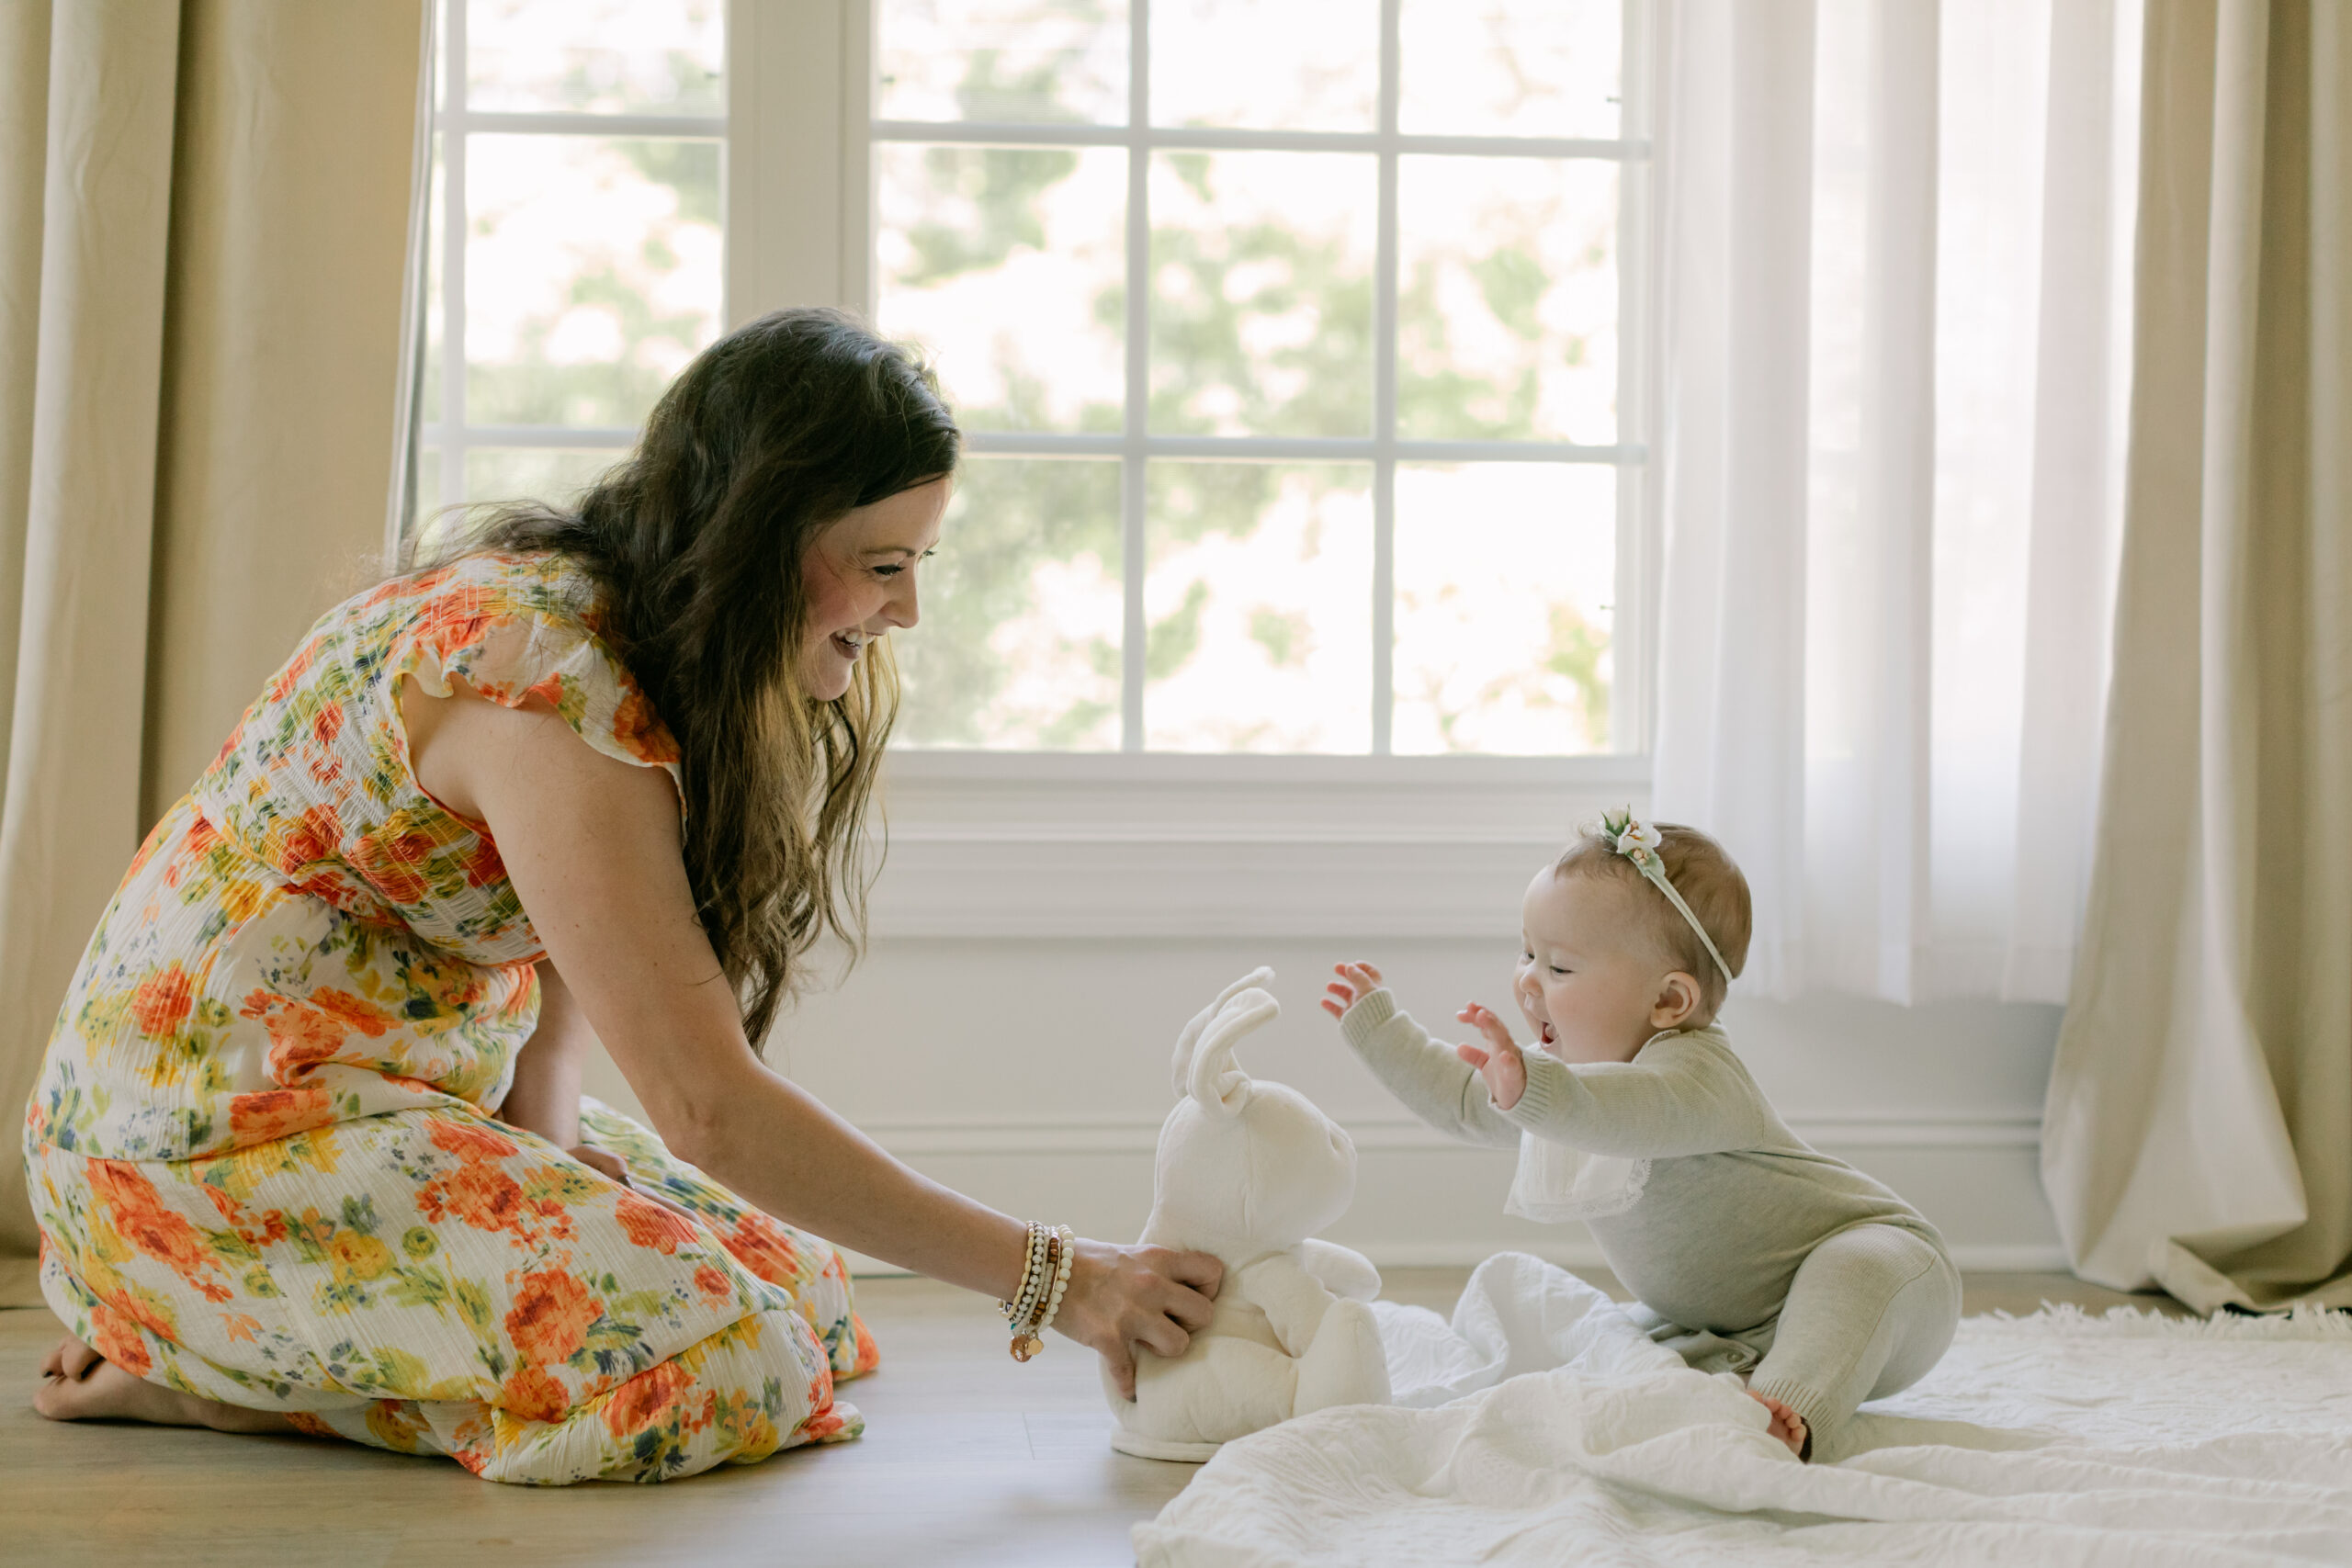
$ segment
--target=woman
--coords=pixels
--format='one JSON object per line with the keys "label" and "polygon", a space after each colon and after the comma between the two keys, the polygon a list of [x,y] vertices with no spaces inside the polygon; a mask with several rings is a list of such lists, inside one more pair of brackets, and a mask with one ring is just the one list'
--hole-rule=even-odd
{"label": "woman", "polygon": [[[756,1049],[820,933],[861,934],[864,818],[897,698],[885,634],[916,624],[918,567],[938,538],[959,435],[922,367],[837,312],[773,314],[715,344],[665,393],[635,455],[586,493],[575,513],[511,508],[458,552],[330,611],[253,706],[211,768],[152,832],[90,943],[54,1033],[25,1138],[49,1301],[74,1331],[49,1357],[41,1414],[319,1434],[455,1458],[485,1478],[544,1483],[677,1476],[862,1429],[832,1384],[876,1364],[832,1241],[1001,1299],[1037,1279],[1031,1228],[914,1174],[760,1061]],[[1209,1315],[1220,1269],[1212,1257],[1079,1241],[1055,1327],[1099,1351],[1127,1388],[1136,1346],[1174,1356]],[[582,1061],[601,1039],[661,1135],[581,1098]]]}

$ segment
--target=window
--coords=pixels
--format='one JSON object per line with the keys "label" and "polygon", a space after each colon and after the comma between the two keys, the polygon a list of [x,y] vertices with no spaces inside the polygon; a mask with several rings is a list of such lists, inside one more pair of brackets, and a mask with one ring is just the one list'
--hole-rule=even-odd
{"label": "window", "polygon": [[1645,436],[1639,254],[1648,151],[1639,101],[1642,0],[444,0],[419,453],[418,508],[572,491],[627,449],[660,387],[729,321],[782,303],[845,302],[933,354],[969,438],[945,548],[926,570],[923,626],[897,647],[908,690],[900,744],[988,750],[1568,755],[1643,751]]}
{"label": "window", "polygon": [[416,493],[420,524],[458,502],[533,496],[562,499],[628,450],[661,388],[718,333],[722,309],[721,153],[727,130],[721,0],[446,0],[440,13]]}
{"label": "window", "polygon": [[932,348],[970,438],[947,545],[931,569],[924,627],[899,647],[909,698],[901,736],[919,744],[1053,750],[1562,754],[1638,748],[1640,725],[1624,720],[1639,508],[1638,370],[1625,291],[1647,148],[1623,92],[1629,7],[1611,0],[878,0],[873,155],[874,308],[882,329]]}

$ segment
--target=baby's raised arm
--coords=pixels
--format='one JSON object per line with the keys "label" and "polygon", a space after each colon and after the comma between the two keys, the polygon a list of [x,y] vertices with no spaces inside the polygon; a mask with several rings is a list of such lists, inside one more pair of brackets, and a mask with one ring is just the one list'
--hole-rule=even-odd
{"label": "baby's raised arm", "polygon": [[1494,1108],[1482,1079],[1450,1046],[1435,1040],[1408,1014],[1397,1011],[1377,967],[1363,964],[1343,964],[1322,1005],[1340,1022],[1342,1036],[1392,1094],[1432,1127],[1462,1141],[1498,1147],[1518,1145],[1521,1129]]}
{"label": "baby's raised arm", "polygon": [[1760,1091],[1718,1037],[1702,1034],[1671,1034],[1652,1042],[1635,1061],[1566,1065],[1541,1052],[1524,1052],[1525,1089],[1508,1110],[1494,1111],[1510,1126],[1609,1158],[1665,1158],[1755,1147],[1770,1141],[1775,1122]]}

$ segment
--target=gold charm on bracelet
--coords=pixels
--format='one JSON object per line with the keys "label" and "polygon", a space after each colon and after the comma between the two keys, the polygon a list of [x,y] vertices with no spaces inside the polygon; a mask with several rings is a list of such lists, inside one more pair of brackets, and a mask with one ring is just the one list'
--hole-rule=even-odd
{"label": "gold charm on bracelet", "polygon": [[1015,1361],[1024,1363],[1044,1350],[1043,1341],[1035,1334],[1025,1334],[1013,1338],[1011,1347],[1011,1353]]}

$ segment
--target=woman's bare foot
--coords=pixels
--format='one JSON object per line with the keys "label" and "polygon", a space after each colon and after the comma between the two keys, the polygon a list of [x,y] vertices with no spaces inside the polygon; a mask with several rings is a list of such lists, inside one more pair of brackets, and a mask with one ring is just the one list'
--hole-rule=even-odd
{"label": "woman's bare foot", "polygon": [[225,1432],[254,1434],[295,1432],[296,1428],[281,1414],[231,1406],[139,1379],[106,1359],[88,1345],[70,1335],[51,1350],[43,1363],[44,1386],[33,1395],[36,1412],[52,1420],[115,1419],[170,1426],[201,1427]]}
{"label": "woman's bare foot", "polygon": [[1769,1429],[1770,1435],[1782,1440],[1793,1454],[1804,1460],[1809,1438],[1806,1423],[1794,1410],[1784,1403],[1761,1394],[1749,1388],[1747,1393],[1768,1409],[1772,1417]]}

